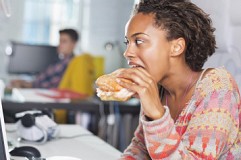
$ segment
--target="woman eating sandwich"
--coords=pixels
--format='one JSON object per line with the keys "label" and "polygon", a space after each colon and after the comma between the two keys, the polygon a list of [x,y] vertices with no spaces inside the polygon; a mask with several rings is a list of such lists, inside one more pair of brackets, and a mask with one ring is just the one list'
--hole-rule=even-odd
{"label": "woman eating sandwich", "polygon": [[140,99],[141,107],[140,120],[133,139],[131,143],[121,156],[121,159],[139,160],[156,159],[154,160],[165,159],[175,160],[182,159],[239,159],[241,156],[241,141],[240,122],[241,118],[240,101],[240,96],[237,84],[229,72],[224,67],[214,68],[203,68],[203,66],[209,56],[215,52],[216,44],[211,20],[207,14],[191,2],[186,0],[142,0],[135,8],[133,14],[126,25],[125,34],[126,43],[127,47],[124,56],[127,60],[130,68],[116,71],[114,80],[121,86],[131,92]]}

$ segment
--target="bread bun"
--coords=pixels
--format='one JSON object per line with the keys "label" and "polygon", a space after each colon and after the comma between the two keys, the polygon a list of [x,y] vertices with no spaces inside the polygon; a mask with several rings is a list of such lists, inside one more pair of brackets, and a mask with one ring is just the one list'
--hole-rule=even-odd
{"label": "bread bun", "polygon": [[[99,77],[96,81],[96,85],[98,86],[97,91],[97,96],[100,97],[101,100],[106,101],[126,101],[131,98],[131,97],[134,93],[125,88],[124,88],[117,83],[116,81],[116,77],[117,73],[124,69],[119,69],[109,74],[103,75]],[[121,79],[124,81],[128,83],[132,83],[132,81],[125,79]]]}

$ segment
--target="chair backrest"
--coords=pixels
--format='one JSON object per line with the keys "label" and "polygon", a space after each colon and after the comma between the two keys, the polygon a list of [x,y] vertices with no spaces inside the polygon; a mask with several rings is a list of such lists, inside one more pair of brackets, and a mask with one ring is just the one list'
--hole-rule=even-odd
{"label": "chair backrest", "polygon": [[94,92],[94,87],[93,87],[95,75],[95,72],[93,58],[90,54],[84,53],[73,58],[69,64],[62,78],[58,88],[61,89],[67,89],[72,91],[90,96],[92,96]]}

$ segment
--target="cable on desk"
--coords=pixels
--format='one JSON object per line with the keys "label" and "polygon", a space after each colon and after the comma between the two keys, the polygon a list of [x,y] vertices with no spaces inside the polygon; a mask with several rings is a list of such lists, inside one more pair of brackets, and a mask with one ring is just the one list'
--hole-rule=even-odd
{"label": "cable on desk", "polygon": [[69,136],[61,136],[54,138],[57,139],[70,139],[80,137],[93,136],[95,135],[92,134],[77,134],[79,135]]}

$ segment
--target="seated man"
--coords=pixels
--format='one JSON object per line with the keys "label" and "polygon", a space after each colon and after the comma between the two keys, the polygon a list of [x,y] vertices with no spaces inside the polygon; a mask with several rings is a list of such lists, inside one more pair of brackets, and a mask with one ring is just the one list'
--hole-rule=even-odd
{"label": "seated man", "polygon": [[26,88],[56,88],[58,87],[62,77],[68,65],[68,64],[73,57],[74,56],[73,51],[76,45],[79,38],[78,32],[72,29],[64,29],[59,31],[60,37],[59,45],[58,48],[58,52],[60,59],[59,61],[54,64],[50,65],[47,69],[38,75],[34,81],[30,82],[22,80],[15,80],[11,81],[11,86],[9,87]]}

